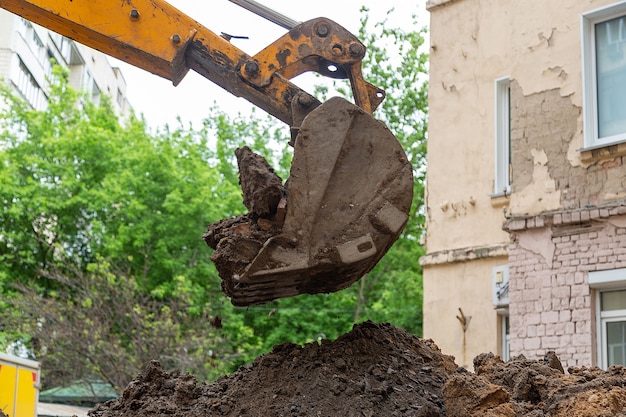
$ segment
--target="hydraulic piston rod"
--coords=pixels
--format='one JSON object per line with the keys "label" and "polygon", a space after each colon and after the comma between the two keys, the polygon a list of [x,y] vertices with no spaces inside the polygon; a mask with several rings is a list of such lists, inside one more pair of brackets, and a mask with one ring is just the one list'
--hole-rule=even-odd
{"label": "hydraulic piston rod", "polygon": [[301,23],[290,18],[268,7],[253,0],[228,0],[233,3],[250,11],[255,14],[264,18],[288,30],[289,30]]}

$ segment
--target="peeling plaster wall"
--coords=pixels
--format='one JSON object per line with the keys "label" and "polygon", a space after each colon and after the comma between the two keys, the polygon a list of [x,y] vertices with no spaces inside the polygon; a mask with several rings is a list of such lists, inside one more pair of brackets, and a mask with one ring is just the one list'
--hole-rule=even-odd
{"label": "peeling plaster wall", "polygon": [[[511,182],[512,188],[510,210],[510,215],[531,214],[560,209],[563,198],[568,197],[570,176],[567,168],[570,164],[567,159],[567,151],[576,133],[578,119],[581,115],[581,109],[572,105],[570,97],[561,97],[558,88],[524,96],[518,82],[513,79],[510,84],[511,108],[511,143],[512,171]],[[584,180],[585,176],[581,176],[580,180]]]}
{"label": "peeling plaster wall", "polygon": [[[484,258],[468,256],[454,257],[458,253],[502,246],[513,240],[508,247],[511,285],[518,289],[511,296],[512,353],[535,352],[556,345],[568,365],[589,364],[592,360],[590,295],[585,295],[585,273],[562,268],[564,255],[575,263],[576,253],[565,253],[561,246],[566,238],[561,234],[553,235],[553,223],[541,216],[554,215],[554,224],[589,221],[617,228],[605,206],[618,207],[626,200],[625,145],[582,152],[583,142],[581,37],[581,14],[617,2],[613,0],[430,0],[427,5],[431,18],[430,31],[431,47],[430,66],[426,257],[424,257],[424,335],[434,338],[444,352],[458,354],[457,340],[445,335],[458,326],[452,318],[463,301],[471,312],[472,300],[458,295],[473,283],[486,292],[472,301],[476,305],[482,302],[480,323],[472,322],[473,330],[484,336],[493,334],[497,316],[489,300],[491,289],[486,287],[493,266],[507,263],[499,250]],[[494,81],[506,75],[511,81],[512,187],[510,196],[493,198],[494,170]],[[601,234],[587,236],[603,245],[616,235],[608,230]],[[476,353],[493,349],[494,340],[486,339]],[[510,236],[502,228],[503,223],[508,225],[523,224]],[[521,298],[527,291],[537,296],[531,301]],[[529,313],[531,305],[542,310]],[[608,269],[614,260],[599,267]],[[575,352],[567,343],[577,343]],[[555,296],[563,306],[551,301]],[[527,332],[524,326],[536,326]]]}
{"label": "peeling plaster wall", "polygon": [[493,84],[496,78],[508,75],[510,57],[505,35],[510,29],[510,17],[507,8],[494,1],[458,0],[450,2],[438,1],[441,5],[430,9],[431,14],[430,39],[429,125],[427,191],[427,249],[429,253],[452,249],[506,242],[509,238],[501,229],[500,221],[504,221],[501,205],[493,206],[491,196],[494,187]]}
{"label": "peeling plaster wall", "polygon": [[558,88],[524,96],[517,80],[512,80],[511,85],[512,188],[510,211],[510,216],[530,215],[548,211],[603,205],[626,197],[626,175],[624,177],[623,156],[618,155],[605,158],[591,158],[587,161],[583,161],[581,155],[582,142],[580,122],[582,115],[582,108],[574,105],[570,96],[562,97]]}
{"label": "peeling plaster wall", "polygon": [[[511,0],[430,1],[431,33],[427,207],[427,251],[435,252],[455,247],[472,247],[506,240],[496,220],[503,220],[501,205],[492,204],[494,173],[494,80],[507,75],[511,80],[511,121],[513,153],[512,191],[509,215],[526,215],[563,208],[581,207],[616,198],[626,198],[626,181],[620,173],[623,160],[621,155],[610,158],[583,160],[580,150],[583,146],[582,113],[582,77],[580,24],[581,14],[615,2],[611,0],[550,0],[530,0],[522,2]],[[534,160],[531,151],[546,154],[547,160]]]}

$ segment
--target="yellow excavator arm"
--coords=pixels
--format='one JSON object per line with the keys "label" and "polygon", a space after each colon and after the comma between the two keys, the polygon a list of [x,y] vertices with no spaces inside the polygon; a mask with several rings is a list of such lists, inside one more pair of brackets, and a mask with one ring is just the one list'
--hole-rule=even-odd
{"label": "yellow excavator arm", "polygon": [[[265,161],[244,147],[237,152],[245,204],[251,213],[212,224],[203,238],[215,251],[212,256],[222,279],[222,288],[235,305],[261,304],[282,297],[340,290],[352,284],[373,268],[399,236],[407,221],[412,199],[412,169],[402,148],[393,134],[371,115],[384,98],[385,91],[364,81],[361,70],[365,47],[354,35],[330,19],[318,18],[294,25],[281,37],[254,56],[248,55],[163,0],[82,1],[78,0],[0,0],[0,7],[67,37],[178,84],[190,68],[235,95],[246,99],[291,126],[294,153],[289,181],[284,185]],[[355,104],[336,97],[323,103],[289,81],[305,71],[314,71],[329,77],[349,79]]]}
{"label": "yellow excavator arm", "polygon": [[166,2],[159,0],[108,1],[36,0],[0,0],[0,7],[83,44],[169,80],[178,85],[190,68],[238,97],[243,97],[289,125],[294,123],[291,107],[294,98],[306,105],[305,113],[320,104],[316,99],[288,81],[303,72],[312,70],[329,75],[328,65],[348,70],[344,77],[354,79],[357,104],[370,112],[381,102],[384,92],[366,83],[359,72],[365,48],[352,34],[328,19],[318,19],[303,23],[253,57],[240,50],[223,37],[216,34]]}

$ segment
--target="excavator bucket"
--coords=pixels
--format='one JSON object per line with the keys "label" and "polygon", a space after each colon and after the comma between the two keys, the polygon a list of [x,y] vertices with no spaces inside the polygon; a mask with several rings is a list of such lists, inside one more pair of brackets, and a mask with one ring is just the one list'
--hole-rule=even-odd
{"label": "excavator bucket", "polygon": [[[335,292],[351,285],[373,268],[397,239],[407,221],[412,200],[413,181],[411,165],[398,141],[385,125],[357,106],[341,98],[333,98],[313,110],[304,120],[295,141],[290,176],[283,189],[270,167],[260,168],[258,157],[239,149],[240,179],[250,213],[233,219],[227,219],[210,226],[204,237],[208,244],[216,249],[212,256],[222,279],[222,287],[234,305],[244,306],[265,303],[278,298],[307,294]],[[251,185],[250,174],[258,176],[255,185]],[[256,161],[252,170],[250,161]]]}

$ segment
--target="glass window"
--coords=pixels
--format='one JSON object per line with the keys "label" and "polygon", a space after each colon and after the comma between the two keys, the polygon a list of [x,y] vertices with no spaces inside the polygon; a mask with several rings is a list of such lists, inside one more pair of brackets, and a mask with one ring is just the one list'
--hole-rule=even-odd
{"label": "glass window", "polygon": [[14,83],[17,89],[22,95],[22,96],[34,109],[41,110],[45,109],[47,106],[47,99],[39,85],[23,61],[20,58],[19,63],[19,70],[17,78],[13,80]]}
{"label": "glass window", "polygon": [[611,144],[617,142],[626,141],[626,3],[621,3],[594,11],[583,15],[583,47],[584,117],[585,147],[591,147]]}
{"label": "glass window", "polygon": [[617,290],[615,291],[604,291],[600,293],[600,313],[601,365],[605,369],[613,365],[626,365],[626,290]]}
{"label": "glass window", "polygon": [[626,321],[606,322],[607,344],[607,352],[608,366],[615,365],[626,365]]}
{"label": "glass window", "polygon": [[601,305],[602,311],[621,310],[626,310],[626,290],[621,290],[617,291],[609,291],[601,293]]}
{"label": "glass window", "polygon": [[502,318],[501,330],[502,344],[502,355],[501,359],[504,361],[508,361],[510,358],[510,323],[508,315],[503,315]]}
{"label": "glass window", "polygon": [[622,134],[626,131],[626,59],[625,55],[626,35],[626,17],[622,16],[611,20],[595,24],[596,75],[597,83],[597,107],[598,135],[600,139]]}
{"label": "glass window", "polygon": [[495,80],[495,112],[494,116],[495,120],[495,167],[494,190],[494,195],[508,194],[510,191],[511,149],[510,114],[510,85],[509,78],[506,77]]}

